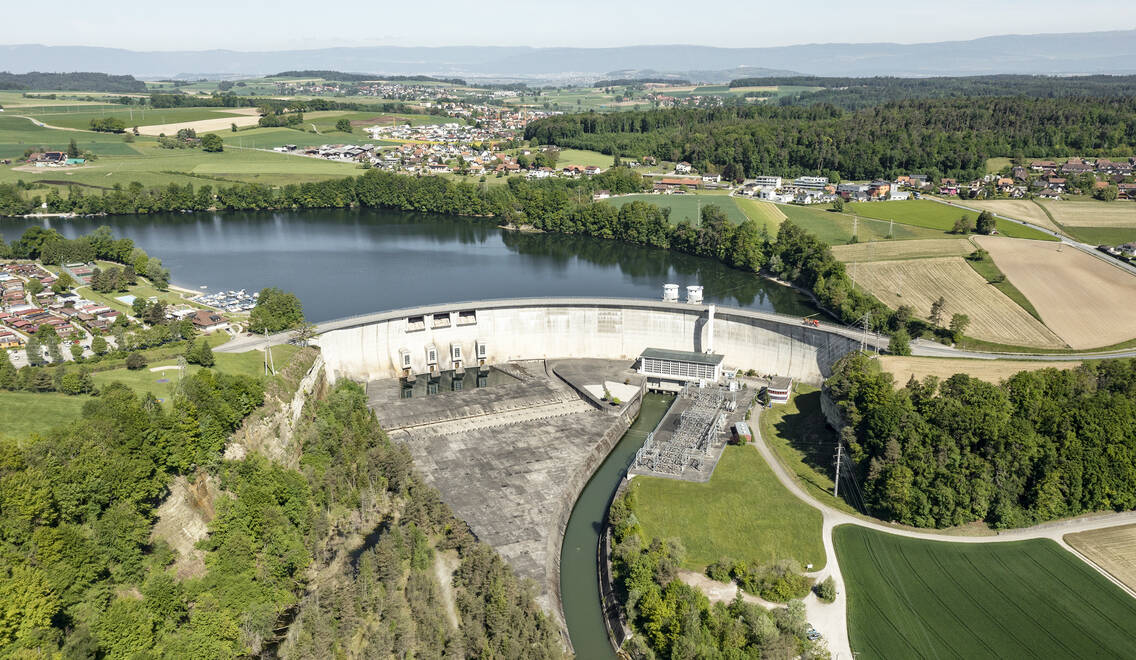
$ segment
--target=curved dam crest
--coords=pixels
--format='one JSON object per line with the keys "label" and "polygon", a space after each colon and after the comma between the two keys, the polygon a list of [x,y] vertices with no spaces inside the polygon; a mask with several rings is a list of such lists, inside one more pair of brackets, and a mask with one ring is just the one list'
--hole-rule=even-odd
{"label": "curved dam crest", "polygon": [[[329,377],[366,382],[370,404],[393,439],[407,445],[426,478],[481,540],[493,545],[520,576],[533,579],[540,590],[538,602],[565,629],[560,592],[560,548],[573,507],[586,484],[636,417],[648,380],[631,368],[645,348],[718,353],[726,369],[751,369],[820,386],[839,357],[860,348],[863,340],[873,348],[881,341],[857,330],[829,325],[805,325],[799,317],[709,305],[632,299],[534,298],[453,303],[370,314],[319,324],[319,340]],[[493,366],[516,379],[507,384],[401,401],[397,394],[398,379],[404,375]],[[637,389],[635,396],[616,407],[587,392],[592,383],[626,384]]]}

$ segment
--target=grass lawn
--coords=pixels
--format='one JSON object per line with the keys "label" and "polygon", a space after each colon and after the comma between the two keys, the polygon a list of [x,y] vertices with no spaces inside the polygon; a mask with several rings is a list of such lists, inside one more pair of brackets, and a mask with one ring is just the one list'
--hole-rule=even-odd
{"label": "grass lawn", "polygon": [[818,569],[826,562],[821,537],[822,516],[819,511],[803,503],[783,488],[755,448],[751,446],[727,446],[710,482],[701,484],[663,478],[637,477],[633,480],[635,512],[648,537],[680,539],[686,550],[685,567],[700,571],[722,557],[766,563],[784,559],[795,559],[803,565],[811,563]]}
{"label": "grass lawn", "polygon": [[985,165],[987,173],[997,173],[1012,165],[1012,159],[1005,157],[996,157],[987,159]]}
{"label": "grass lawn", "polygon": [[796,475],[798,481],[813,497],[827,505],[852,513],[856,510],[843,500],[833,496],[833,460],[835,452],[835,437],[833,431],[827,427],[820,405],[820,389],[800,383],[796,383],[791,397],[788,403],[761,410],[758,422],[758,429],[762,437],[788,471]]}
{"label": "grass lawn", "polygon": [[42,393],[1,391],[0,396],[0,436],[15,438],[23,438],[34,432],[39,432],[78,419],[83,405],[91,397],[83,395],[76,396],[54,393]]}
{"label": "grass lawn", "polygon": [[613,165],[614,159],[611,155],[604,154],[596,151],[573,149],[562,149],[556,165],[561,168],[570,165],[575,165],[583,167],[592,166],[597,166],[605,169],[609,168]]}
{"label": "grass lawn", "polygon": [[1136,624],[1136,601],[1077,558],[1049,539],[999,543],[951,543],[911,539],[851,526],[839,526],[834,531],[834,543],[845,580],[851,648],[861,658],[959,658],[996,657],[1079,658],[1132,657]]}
{"label": "grass lawn", "polygon": [[1136,241],[1136,228],[1112,227],[1090,227],[1063,225],[1063,231],[1079,241],[1093,245],[1118,245],[1130,242]]}
{"label": "grass lawn", "polygon": [[[852,242],[853,230],[857,232],[859,242],[887,240],[911,240],[943,237],[943,232],[904,224],[878,220],[862,217],[855,223],[851,214],[831,212],[829,205],[816,205],[810,206],[777,204],[777,208],[791,221],[806,230],[817,235],[819,239],[831,245],[842,245]],[[890,231],[892,238],[887,239]]]}
{"label": "grass lawn", "polygon": [[633,201],[643,201],[661,207],[671,209],[670,222],[676,225],[685,219],[696,227],[700,224],[701,208],[713,204],[722,209],[733,223],[740,224],[746,220],[747,216],[737,205],[732,197],[721,195],[686,194],[678,195],[648,194],[635,194],[610,198],[607,202],[620,206]]}
{"label": "grass lawn", "polygon": [[[119,135],[58,130],[37,126],[27,119],[15,116],[0,116],[0,158],[12,159],[21,158],[28,149],[66,150],[71,139],[75,140],[80,150],[93,152],[100,156],[117,155],[135,155],[139,153]],[[51,173],[57,176],[62,172],[73,170],[52,168]],[[31,173],[16,173],[22,176],[36,176]]]}
{"label": "grass lawn", "polygon": [[[972,225],[978,214],[928,200],[912,200],[902,201],[864,202],[845,204],[846,211],[865,217],[888,221],[947,232],[953,228],[955,222],[964,215],[971,219]],[[1003,222],[998,224],[999,234],[1011,237],[1044,240],[1058,240],[1053,237],[1038,230],[1015,223]]]}

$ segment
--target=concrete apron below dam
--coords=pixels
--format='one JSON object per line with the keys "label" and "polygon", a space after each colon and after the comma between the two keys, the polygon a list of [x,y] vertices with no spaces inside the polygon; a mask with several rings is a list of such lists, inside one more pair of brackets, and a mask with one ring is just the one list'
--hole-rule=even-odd
{"label": "concrete apron below dam", "polygon": [[[405,398],[400,379],[380,379],[367,383],[368,402],[393,440],[407,445],[424,476],[458,517],[466,521],[475,535],[498,551],[520,577],[532,579],[538,586],[538,604],[556,620],[568,642],[560,596],[560,563],[562,539],[574,505],[588,480],[634,420],[641,405],[644,378],[633,371],[629,360],[522,360],[492,367],[512,378],[493,378],[493,385]],[[596,395],[605,385],[631,395],[615,406]]]}

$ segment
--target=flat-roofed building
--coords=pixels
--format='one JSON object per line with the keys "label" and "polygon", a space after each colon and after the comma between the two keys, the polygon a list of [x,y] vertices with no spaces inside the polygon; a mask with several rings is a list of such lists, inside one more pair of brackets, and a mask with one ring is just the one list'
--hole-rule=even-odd
{"label": "flat-roofed building", "polygon": [[649,385],[652,378],[660,382],[681,383],[704,380],[714,382],[718,381],[721,375],[723,356],[719,354],[648,348],[640,355],[638,372],[648,377]]}
{"label": "flat-roofed building", "polygon": [[792,379],[787,377],[775,376],[767,388],[767,392],[771,403],[787,403],[789,399],[792,385]]}

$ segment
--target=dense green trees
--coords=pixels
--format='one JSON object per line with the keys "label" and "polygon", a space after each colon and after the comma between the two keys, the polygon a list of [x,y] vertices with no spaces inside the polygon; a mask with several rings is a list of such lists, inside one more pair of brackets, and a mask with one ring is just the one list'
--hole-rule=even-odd
{"label": "dense green trees", "polygon": [[223,152],[223,139],[215,133],[208,133],[201,137],[201,144],[203,151],[212,153]]}
{"label": "dense green trees", "polygon": [[1018,153],[1039,157],[1074,155],[1128,155],[1136,148],[1136,98],[1067,98],[954,98],[900,101],[849,112],[829,105],[790,107],[760,105],[699,109],[695,108],[554,116],[529,123],[525,139],[565,147],[591,149],[611,154],[650,156],[665,160],[703,162],[716,166],[729,179],[765,174],[827,174],[830,178],[865,179],[911,173],[968,178],[985,173],[986,158]]}
{"label": "dense green trees", "polygon": [[[702,658],[827,657],[827,652],[821,644],[807,640],[808,626],[802,601],[788,599],[808,594],[808,583],[787,577],[793,572],[773,570],[752,573],[754,580],[749,586],[752,590],[779,589],[768,593],[789,600],[788,606],[771,611],[743,601],[740,596],[731,603],[710,604],[705,594],[677,579],[684,549],[677,542],[646,538],[633,512],[633,496],[630,491],[613,502],[609,515],[612,537],[613,574],[627,617],[637,634],[627,641],[624,648],[633,658]],[[748,578],[751,574],[745,565],[726,569],[721,577],[728,577],[734,569]]]}
{"label": "dense green trees", "polygon": [[299,326],[304,320],[301,301],[294,294],[285,292],[273,287],[268,287],[260,291],[257,302],[250,315],[249,324],[250,331],[259,333],[267,331],[272,333],[287,330]]}
{"label": "dense green trees", "polygon": [[115,117],[107,117],[103,118],[94,118],[89,121],[91,131],[102,132],[122,133],[125,132],[126,124],[122,120]]}
{"label": "dense green trees", "polygon": [[943,527],[983,520],[997,527],[1013,527],[1100,510],[1131,510],[1136,504],[1136,360],[1102,360],[1065,371],[1053,369],[1019,373],[997,386],[960,374],[940,382],[931,378],[895,389],[888,374],[875,372],[867,358],[852,355],[839,362],[826,387],[843,413],[849,431],[846,437],[860,490],[846,489],[854,504],[881,518],[924,527]]}

